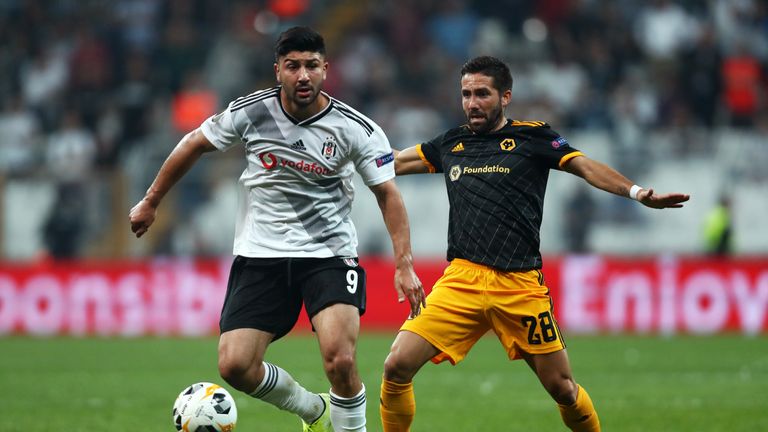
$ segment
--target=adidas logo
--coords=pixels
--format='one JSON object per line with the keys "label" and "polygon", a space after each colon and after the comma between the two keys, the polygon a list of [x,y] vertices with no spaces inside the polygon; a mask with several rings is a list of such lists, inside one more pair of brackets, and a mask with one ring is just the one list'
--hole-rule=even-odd
{"label": "adidas logo", "polygon": [[464,150],[464,147],[462,142],[459,143],[451,149],[451,152],[460,152]]}
{"label": "adidas logo", "polygon": [[290,148],[294,150],[306,151],[307,150],[301,139],[298,140],[290,145]]}

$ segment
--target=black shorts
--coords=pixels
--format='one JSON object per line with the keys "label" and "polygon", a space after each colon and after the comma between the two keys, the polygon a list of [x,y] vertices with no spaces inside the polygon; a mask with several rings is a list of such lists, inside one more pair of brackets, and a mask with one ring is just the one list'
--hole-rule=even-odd
{"label": "black shorts", "polygon": [[302,301],[310,318],[326,307],[339,303],[349,304],[357,307],[361,316],[364,312],[366,302],[364,269],[360,267],[356,258],[251,258],[236,256],[232,265],[226,294],[219,323],[221,332],[242,328],[253,328],[275,334],[275,340],[290,332],[298,319]]}

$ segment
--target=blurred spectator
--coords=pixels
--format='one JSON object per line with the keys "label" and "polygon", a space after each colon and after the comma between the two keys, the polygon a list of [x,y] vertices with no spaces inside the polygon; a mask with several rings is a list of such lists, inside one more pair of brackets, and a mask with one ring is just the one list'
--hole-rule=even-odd
{"label": "blurred spectator", "polygon": [[427,24],[432,42],[438,46],[447,54],[460,62],[466,61],[469,55],[469,49],[479,26],[479,20],[477,16],[472,10],[468,9],[464,0],[445,0],[435,4],[440,10],[428,20]]}
{"label": "blurred spectator", "polygon": [[508,34],[502,22],[497,18],[485,19],[480,23],[472,49],[473,55],[489,55],[501,58],[507,57],[510,43]]}
{"label": "blurred spectator", "polygon": [[102,167],[112,169],[117,165],[120,148],[120,140],[123,133],[123,124],[120,111],[115,102],[109,102],[99,114],[95,130],[95,134],[97,145],[97,155],[95,163],[96,167]]}
{"label": "blurred spectator", "polygon": [[217,99],[216,94],[207,88],[202,78],[202,74],[198,71],[191,71],[186,74],[181,90],[173,97],[172,104],[172,119],[174,127],[179,132],[184,132],[196,129],[204,120],[214,114],[217,108]]}
{"label": "blurred spectator", "polygon": [[651,0],[640,12],[636,30],[639,44],[650,58],[657,61],[665,61],[672,60],[676,54],[696,37],[698,30],[698,24],[693,16],[689,15],[683,7],[670,0]]}
{"label": "blurred spectator", "polygon": [[[377,18],[385,21],[386,31],[389,48],[393,51],[395,55],[405,60],[409,61],[418,56],[418,53],[423,51],[426,44],[427,37],[424,33],[423,22],[423,18],[420,14],[419,0],[401,0],[390,2],[378,2],[381,9],[373,11],[377,14]],[[398,19],[391,19],[394,15]],[[382,7],[385,3],[387,7]]]}
{"label": "blurred spectator", "polygon": [[158,34],[160,30],[158,23],[158,18],[163,0],[117,0],[113,8],[121,34],[123,41],[129,50],[136,50],[146,53],[151,53],[157,45]]}
{"label": "blurred spectator", "polygon": [[205,81],[218,96],[220,101],[228,101],[259,88],[264,88],[274,83],[274,78],[264,83],[254,83],[254,76],[262,75],[255,72],[257,68],[271,64],[274,60],[269,38],[258,31],[254,31],[254,23],[261,12],[251,3],[238,3],[233,6],[233,13],[222,18],[223,22],[221,31],[214,35],[211,49],[205,61]]}
{"label": "blurred spectator", "polygon": [[82,186],[72,183],[63,183],[58,187],[56,199],[53,204],[49,215],[43,226],[43,238],[47,255],[56,259],[71,259],[79,256],[81,249],[85,222],[83,216],[85,204]]}
{"label": "blurred spectator", "polygon": [[[666,125],[660,129],[659,141],[668,140],[667,145],[663,150],[668,156],[679,157],[679,158],[705,154],[711,150],[712,146],[712,139],[703,127],[703,125],[693,114],[689,107],[681,101],[675,99],[669,108],[666,116],[668,120]],[[663,151],[661,148],[655,150]]]}
{"label": "blurred spectator", "polygon": [[579,184],[574,192],[571,194],[566,203],[565,214],[565,223],[561,224],[567,245],[567,251],[573,253],[581,254],[590,252],[589,243],[589,236],[595,220],[596,214],[596,204],[591,194],[590,188],[585,184]]}
{"label": "blurred spectator", "polygon": [[[394,80],[395,72],[393,62],[379,38],[367,31],[361,31],[347,36],[342,54],[338,56],[333,74],[338,74],[341,85],[329,87],[328,91],[333,91],[341,101],[354,105],[360,105],[364,106],[374,101],[376,95],[383,94],[390,88]],[[376,67],[370,66],[376,63]]]}
{"label": "blurred spectator", "polygon": [[389,131],[388,136],[391,146],[396,149],[403,149],[433,138],[434,130],[440,130],[443,126],[442,119],[435,109],[420,98],[412,96],[408,97],[385,99],[377,104],[375,114],[381,121],[382,128]]}
{"label": "blurred spectator", "polygon": [[166,90],[176,94],[182,84],[182,80],[190,70],[200,70],[204,64],[205,57],[201,54],[206,52],[203,38],[204,34],[195,23],[192,2],[171,1],[169,5],[168,18],[163,27],[164,31],[161,53],[162,59],[161,65],[163,74],[163,84]]}
{"label": "blurred spectator", "polygon": [[557,39],[562,38],[559,43],[566,46],[555,50],[552,60],[534,65],[532,73],[532,80],[526,85],[532,85],[538,94],[542,95],[559,112],[560,116],[566,118],[571,113],[577,110],[577,103],[587,86],[587,76],[583,68],[575,62],[568,53],[573,51],[568,47],[572,42],[564,33],[558,33]]}
{"label": "blurred spectator", "polygon": [[309,6],[309,0],[268,0],[268,6],[272,12],[273,12],[278,16],[286,19],[295,17],[305,12]]}
{"label": "blurred spectator", "polygon": [[69,58],[69,66],[70,70],[67,103],[78,107],[83,123],[91,128],[95,127],[99,115],[104,108],[113,77],[112,66],[112,60],[110,56],[110,48],[95,31],[87,26],[81,26],[78,30],[74,46]]}
{"label": "blurred spectator", "polygon": [[125,78],[116,89],[115,96],[121,112],[122,134],[119,139],[122,144],[129,145],[148,134],[150,126],[149,116],[154,95],[150,78],[150,59],[140,51],[130,51],[125,60]]}
{"label": "blurred spectator", "polygon": [[714,126],[718,109],[722,85],[720,70],[722,58],[716,44],[715,30],[710,26],[704,26],[695,44],[682,51],[681,64],[677,81],[683,90],[683,94],[687,104],[697,118],[699,122],[708,127]]}
{"label": "blurred spectator", "polygon": [[656,122],[658,115],[658,101],[654,90],[647,81],[643,71],[636,70],[630,75],[626,76],[624,81],[614,90],[611,110],[612,116],[611,123],[613,127],[612,131],[616,145],[614,154],[617,158],[617,166],[630,177],[635,173],[643,170],[647,162],[646,151],[644,147],[645,131]]}
{"label": "blurred spectator", "polygon": [[763,83],[762,68],[756,58],[749,54],[743,49],[737,49],[734,54],[726,57],[723,62],[721,70],[724,88],[723,96],[730,123],[734,126],[741,127],[752,126],[754,122],[754,117],[758,111]]}
{"label": "blurred spectator", "polygon": [[55,179],[60,182],[67,183],[83,183],[89,179],[97,154],[97,145],[93,133],[83,126],[80,115],[76,110],[70,109],[64,113],[60,123],[60,127],[48,136],[45,153],[45,158],[49,172],[53,173]]}
{"label": "blurred spectator", "polygon": [[31,111],[25,108],[20,96],[15,95],[8,98],[5,102],[0,117],[0,176],[5,175],[27,174],[35,169],[38,159],[40,149],[41,129],[38,119]]}
{"label": "blurred spectator", "polygon": [[54,124],[57,113],[59,98],[64,92],[68,82],[69,74],[67,58],[49,49],[34,49],[32,54],[23,64],[20,71],[20,83],[24,104],[33,109],[42,117],[46,130]]}
{"label": "blurred spectator", "polygon": [[[711,2],[711,13],[718,37],[719,48],[724,55],[729,55],[754,43],[759,43],[761,39],[760,31],[755,32],[755,29],[752,24],[757,16],[756,0],[719,0]],[[763,2],[758,0],[757,4]],[[766,35],[762,35],[763,40]]]}
{"label": "blurred spectator", "polygon": [[733,238],[733,228],[731,212],[731,200],[727,195],[723,194],[719,199],[717,204],[709,213],[706,218],[704,227],[705,247],[708,254],[715,256],[723,256],[731,254],[733,251],[732,236]]}

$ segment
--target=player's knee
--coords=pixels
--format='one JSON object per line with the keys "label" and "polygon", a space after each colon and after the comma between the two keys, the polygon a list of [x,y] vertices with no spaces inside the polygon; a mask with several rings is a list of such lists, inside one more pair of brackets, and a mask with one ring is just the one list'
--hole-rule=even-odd
{"label": "player's knee", "polygon": [[571,405],[576,402],[577,394],[577,384],[571,379],[562,378],[562,379],[555,380],[545,385],[546,390],[557,403],[563,405]]}
{"label": "player's knee", "polygon": [[343,379],[352,375],[356,367],[354,355],[350,353],[339,353],[325,357],[324,366],[327,376],[336,377],[340,379]]}
{"label": "player's knee", "polygon": [[218,365],[219,374],[226,382],[238,390],[242,390],[246,385],[247,377],[250,370],[254,367],[258,367],[260,365],[255,365],[250,361],[232,356],[222,355],[220,354]]}
{"label": "player's knee", "polygon": [[396,354],[391,352],[384,361],[384,378],[389,381],[401,382],[403,383],[410,382],[413,377],[413,372],[406,361]]}

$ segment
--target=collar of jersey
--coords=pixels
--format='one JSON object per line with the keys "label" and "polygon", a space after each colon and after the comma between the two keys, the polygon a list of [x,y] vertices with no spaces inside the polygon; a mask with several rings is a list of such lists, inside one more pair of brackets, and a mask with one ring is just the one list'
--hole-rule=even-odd
{"label": "collar of jersey", "polygon": [[[328,94],[321,90],[321,94],[327,97],[329,101],[328,105],[322,110],[313,116],[301,121],[300,121],[288,113],[283,107],[281,98],[278,96],[278,104],[284,114],[290,121],[296,125],[305,126],[313,123],[320,119],[330,112],[333,106],[333,99]],[[279,86],[281,92],[282,90],[282,86]]]}

